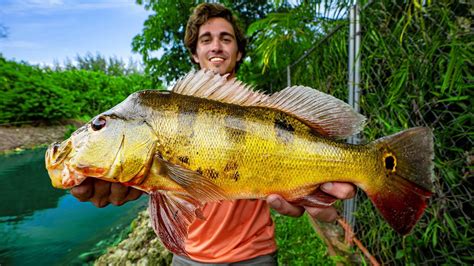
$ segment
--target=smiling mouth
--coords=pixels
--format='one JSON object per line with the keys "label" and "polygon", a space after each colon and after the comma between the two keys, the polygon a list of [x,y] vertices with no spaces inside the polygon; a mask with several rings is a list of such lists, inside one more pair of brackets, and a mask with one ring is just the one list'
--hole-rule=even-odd
{"label": "smiling mouth", "polygon": [[214,58],[210,58],[210,61],[214,63],[220,63],[224,61],[224,59],[219,57],[212,57]]}

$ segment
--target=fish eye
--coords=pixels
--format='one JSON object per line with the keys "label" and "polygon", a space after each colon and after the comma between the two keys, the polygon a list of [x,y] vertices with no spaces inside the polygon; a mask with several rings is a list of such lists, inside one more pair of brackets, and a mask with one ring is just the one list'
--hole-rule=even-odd
{"label": "fish eye", "polygon": [[104,126],[105,128],[106,122],[106,118],[102,116],[100,116],[96,118],[91,122],[91,126],[94,131],[96,131],[101,130]]}

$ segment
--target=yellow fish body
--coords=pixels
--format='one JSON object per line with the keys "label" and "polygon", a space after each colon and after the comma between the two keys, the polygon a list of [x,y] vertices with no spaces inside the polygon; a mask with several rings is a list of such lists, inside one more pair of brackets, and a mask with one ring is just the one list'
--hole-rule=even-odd
{"label": "yellow fish body", "polygon": [[[345,103],[333,97],[307,87],[295,86],[272,95],[267,95],[252,91],[238,81],[230,80],[207,71],[191,72],[176,84],[171,91],[142,91],[133,94],[120,104],[96,117],[61,144],[52,144],[46,154],[46,165],[54,187],[69,188],[79,184],[88,176],[132,186],[150,193],[152,206],[163,217],[154,227],[165,245],[175,253],[185,255],[184,242],[187,227],[195,217],[204,219],[197,208],[204,202],[224,200],[264,198],[270,194],[278,194],[293,203],[323,207],[330,205],[333,201],[308,197],[324,182],[336,181],[353,183],[365,191],[390,225],[401,234],[409,232],[422,214],[432,190],[433,138],[431,129],[421,127],[409,129],[364,145],[351,145],[338,140],[359,132],[366,118],[355,112]],[[170,224],[177,229],[169,231]]]}

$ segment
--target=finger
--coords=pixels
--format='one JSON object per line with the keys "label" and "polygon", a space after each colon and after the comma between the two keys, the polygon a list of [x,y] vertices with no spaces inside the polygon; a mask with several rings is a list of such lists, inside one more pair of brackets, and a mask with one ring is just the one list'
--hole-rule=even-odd
{"label": "finger", "polygon": [[89,199],[93,196],[94,192],[94,182],[93,178],[86,178],[81,184],[70,189],[70,193],[81,202],[89,201]]}
{"label": "finger", "polygon": [[138,199],[143,193],[143,191],[142,191],[134,188],[130,188],[129,193],[128,193],[126,201],[130,201]]}
{"label": "finger", "polygon": [[129,193],[129,187],[123,185],[119,183],[112,183],[110,186],[110,193],[111,191],[109,198],[110,203],[117,206],[123,205],[126,201],[127,197]]}
{"label": "finger", "polygon": [[305,207],[306,210],[309,215],[315,219],[325,222],[332,222],[336,220],[338,216],[337,210],[333,207],[322,208],[312,207]]}
{"label": "finger", "polygon": [[272,208],[279,213],[285,215],[295,217],[300,217],[304,212],[304,208],[290,204],[280,196],[275,194],[273,195],[269,195],[267,198],[267,202],[271,208]]}
{"label": "finger", "polygon": [[94,185],[94,194],[92,198],[90,200],[96,207],[101,208],[106,206],[110,203],[109,200],[110,192],[111,194],[110,187],[111,183],[101,180],[95,180]]}
{"label": "finger", "polygon": [[356,192],[356,189],[354,185],[350,183],[328,182],[330,183],[325,183],[321,186],[321,190],[328,194],[333,196],[339,199],[348,199],[354,197]]}

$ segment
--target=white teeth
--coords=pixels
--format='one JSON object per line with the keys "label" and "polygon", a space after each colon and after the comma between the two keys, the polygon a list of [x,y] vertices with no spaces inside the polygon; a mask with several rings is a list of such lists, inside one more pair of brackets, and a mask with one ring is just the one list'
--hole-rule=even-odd
{"label": "white teeth", "polygon": [[210,61],[213,62],[221,62],[225,60],[222,58],[218,58],[214,57],[216,58],[211,58]]}

